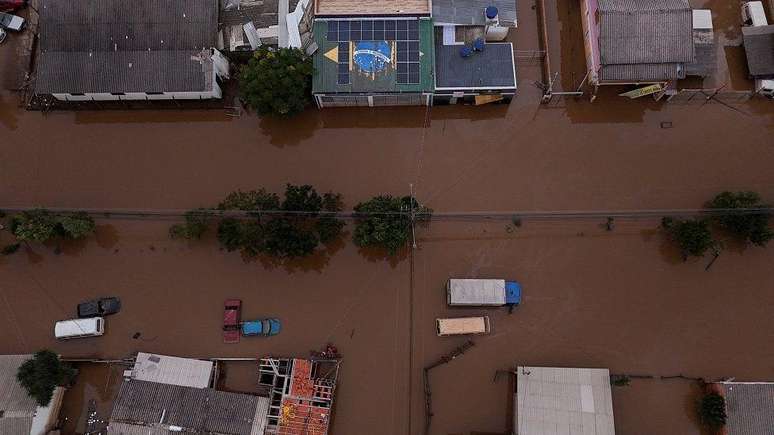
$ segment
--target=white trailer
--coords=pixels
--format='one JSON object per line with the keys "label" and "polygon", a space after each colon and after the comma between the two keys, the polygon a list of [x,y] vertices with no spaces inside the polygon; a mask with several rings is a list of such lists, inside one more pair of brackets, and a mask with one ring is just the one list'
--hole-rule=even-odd
{"label": "white trailer", "polygon": [[449,279],[447,285],[447,302],[449,306],[490,306],[519,305],[521,298],[521,287],[516,281],[507,281],[503,279]]}

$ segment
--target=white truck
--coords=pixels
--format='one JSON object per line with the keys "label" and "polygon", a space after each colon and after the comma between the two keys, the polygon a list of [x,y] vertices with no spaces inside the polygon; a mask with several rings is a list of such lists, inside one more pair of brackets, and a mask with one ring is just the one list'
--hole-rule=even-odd
{"label": "white truck", "polygon": [[[748,1],[742,5],[741,14],[743,27],[751,27],[768,26],[768,23],[762,1]],[[755,92],[760,94],[769,98],[774,98],[774,79],[755,79],[754,84]]]}
{"label": "white truck", "polygon": [[502,306],[506,305],[513,306],[518,305],[521,301],[521,288],[520,284],[514,281],[507,281],[503,279],[449,279],[447,285],[447,302],[449,306]]}

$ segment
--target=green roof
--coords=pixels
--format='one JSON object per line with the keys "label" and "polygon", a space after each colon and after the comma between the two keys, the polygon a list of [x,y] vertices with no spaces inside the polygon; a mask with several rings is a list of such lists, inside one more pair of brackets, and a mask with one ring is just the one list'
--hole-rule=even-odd
{"label": "green roof", "polygon": [[[419,72],[409,76],[403,73],[409,67],[398,62],[399,43],[403,52],[407,43],[392,37],[389,32],[384,34],[384,39],[374,40],[373,36],[380,37],[379,33],[367,37],[369,40],[360,40],[354,33],[339,34],[334,30],[340,21],[332,20],[316,20],[313,27],[314,39],[320,48],[314,56],[313,93],[412,93],[431,92],[434,87],[433,73],[434,69],[434,59],[433,24],[431,19],[409,18],[409,21],[418,21],[418,40],[419,56],[418,60]],[[398,21],[407,21],[405,18],[386,17],[382,18],[362,18],[363,26],[379,21],[384,21],[384,26],[388,27]],[[401,80],[398,79],[398,68],[401,68]],[[351,25],[356,21],[346,22]],[[342,55],[338,55],[341,47]]]}

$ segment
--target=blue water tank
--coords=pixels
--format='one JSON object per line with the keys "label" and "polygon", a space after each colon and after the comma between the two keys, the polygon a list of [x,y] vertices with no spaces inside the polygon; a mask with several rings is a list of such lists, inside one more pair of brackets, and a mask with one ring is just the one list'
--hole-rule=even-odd
{"label": "blue water tank", "polygon": [[478,38],[474,41],[473,45],[473,49],[474,51],[478,51],[480,52],[484,50],[485,46],[485,42],[483,38]]}
{"label": "blue water tank", "polygon": [[472,49],[467,46],[463,45],[460,49],[460,56],[464,58],[469,57],[472,53]]}
{"label": "blue water tank", "polygon": [[498,10],[497,7],[493,6],[489,6],[485,8],[485,12],[486,18],[491,20],[496,18],[498,14]]}

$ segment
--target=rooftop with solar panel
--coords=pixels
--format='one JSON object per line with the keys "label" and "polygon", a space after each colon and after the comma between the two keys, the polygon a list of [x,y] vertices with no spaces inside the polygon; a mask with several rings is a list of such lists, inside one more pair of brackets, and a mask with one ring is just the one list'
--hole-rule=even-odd
{"label": "rooftop with solar panel", "polygon": [[515,28],[517,22],[515,0],[443,0],[439,3],[407,0],[384,1],[321,0],[315,3],[314,40],[318,48],[314,56],[313,94],[318,107],[418,105],[466,103],[479,104],[511,100],[516,90],[515,66],[512,43],[504,42],[510,28]]}

